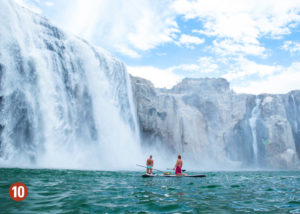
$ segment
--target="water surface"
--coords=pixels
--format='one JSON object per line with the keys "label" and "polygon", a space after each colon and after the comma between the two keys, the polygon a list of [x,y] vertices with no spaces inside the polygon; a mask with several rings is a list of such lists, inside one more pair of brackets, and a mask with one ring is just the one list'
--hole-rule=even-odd
{"label": "water surface", "polygon": [[[300,171],[272,171],[236,172],[206,172],[207,178],[165,178],[161,177],[149,178],[141,178],[142,172],[125,172],[65,170],[33,169],[11,169],[1,168],[0,173],[0,213],[115,213],[123,212],[129,213],[205,213],[300,213]],[[16,202],[10,199],[8,191],[11,184],[17,182],[23,182],[28,188],[28,196],[23,202]]]}

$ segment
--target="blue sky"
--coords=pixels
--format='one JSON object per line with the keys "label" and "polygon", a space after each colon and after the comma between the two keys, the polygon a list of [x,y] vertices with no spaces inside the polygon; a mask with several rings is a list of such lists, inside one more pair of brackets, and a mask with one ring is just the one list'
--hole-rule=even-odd
{"label": "blue sky", "polygon": [[255,93],[285,93],[294,89],[300,89],[300,0],[207,0],[104,0],[14,0],[45,16],[52,22],[66,31],[71,32],[86,39],[95,45],[103,47],[122,60],[127,66],[129,73],[149,79],[158,87],[171,87],[185,77],[223,77],[230,81],[232,89],[238,92]]}

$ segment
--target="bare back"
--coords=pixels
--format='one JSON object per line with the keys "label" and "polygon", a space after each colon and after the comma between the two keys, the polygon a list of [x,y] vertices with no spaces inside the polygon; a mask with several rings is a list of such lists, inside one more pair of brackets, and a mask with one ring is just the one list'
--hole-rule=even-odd
{"label": "bare back", "polygon": [[177,166],[182,167],[183,163],[181,159],[177,159],[176,166],[177,168]]}
{"label": "bare back", "polygon": [[146,165],[149,166],[153,166],[153,160],[149,158],[148,157]]}

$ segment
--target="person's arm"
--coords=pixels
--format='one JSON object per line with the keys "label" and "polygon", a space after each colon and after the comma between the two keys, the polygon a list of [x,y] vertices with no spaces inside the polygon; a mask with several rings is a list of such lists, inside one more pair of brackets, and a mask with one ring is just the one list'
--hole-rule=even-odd
{"label": "person's arm", "polygon": [[152,160],[152,168],[154,165],[154,160]]}

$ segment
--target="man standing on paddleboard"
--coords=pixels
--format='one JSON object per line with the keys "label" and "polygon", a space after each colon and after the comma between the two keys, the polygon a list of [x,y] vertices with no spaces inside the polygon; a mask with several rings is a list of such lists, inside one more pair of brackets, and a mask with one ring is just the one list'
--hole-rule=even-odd
{"label": "man standing on paddleboard", "polygon": [[182,170],[181,170],[183,165],[183,161],[181,159],[181,155],[178,155],[178,158],[174,168],[176,176],[177,175],[187,175],[182,173],[181,174]]}
{"label": "man standing on paddleboard", "polygon": [[147,170],[146,174],[149,174],[149,170],[151,175],[152,175],[152,171],[154,163],[153,158],[152,160],[152,155],[150,155],[150,156],[147,160],[146,164],[147,168]]}

